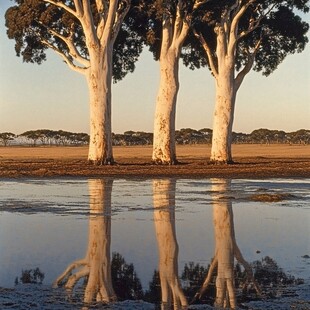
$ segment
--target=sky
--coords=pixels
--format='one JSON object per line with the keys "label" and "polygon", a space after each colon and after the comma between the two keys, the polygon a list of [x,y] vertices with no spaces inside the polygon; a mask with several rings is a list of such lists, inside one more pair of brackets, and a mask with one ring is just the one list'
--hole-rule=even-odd
{"label": "sky", "polygon": [[[12,3],[8,0],[0,0],[0,132],[12,132],[18,135],[28,130],[47,129],[89,133],[89,109],[87,84],[84,76],[69,69],[59,56],[50,51],[46,61],[42,65],[23,63],[21,58],[16,57],[14,46],[15,41],[7,39],[4,17],[5,12]],[[259,73],[252,71],[247,75],[238,92],[236,103],[233,131],[249,133],[256,129],[263,128],[283,130],[289,132],[301,129],[310,129],[310,42],[303,53],[288,56],[275,72],[267,78]],[[146,48],[138,60],[134,73],[127,75],[123,80],[112,86],[112,130],[116,133],[122,133],[128,130],[152,132],[156,99],[159,82],[159,63],[154,61],[151,53]],[[187,128],[199,129],[212,127],[213,114],[215,99],[215,81],[207,68],[192,71],[180,63],[180,86],[177,105],[176,129]],[[310,24],[310,13],[304,19]]]}

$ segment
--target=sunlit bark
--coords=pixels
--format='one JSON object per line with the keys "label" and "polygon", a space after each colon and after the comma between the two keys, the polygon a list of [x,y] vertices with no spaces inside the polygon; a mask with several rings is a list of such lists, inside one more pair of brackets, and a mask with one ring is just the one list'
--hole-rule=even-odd
{"label": "sunlit bark", "polygon": [[216,285],[216,294],[215,307],[223,308],[222,307],[235,309],[237,307],[234,280],[234,258],[244,267],[248,277],[248,281],[252,283],[258,294],[260,294],[260,290],[254,278],[252,270],[250,266],[244,259],[236,242],[233,216],[232,203],[231,199],[224,197],[229,195],[231,181],[224,179],[214,179],[212,187],[213,197],[213,218],[215,238],[215,255],[212,261],[206,278],[201,288],[196,295],[195,298],[200,299],[206,290],[212,278],[212,274],[217,266]]}
{"label": "sunlit bark", "polygon": [[81,278],[88,277],[84,297],[84,302],[89,303],[94,300],[108,303],[117,299],[112,286],[110,249],[111,239],[111,196],[113,180],[107,179],[98,180],[89,180],[90,210],[88,246],[85,258],[74,262],[68,266],[66,270],[56,280],[54,284],[56,286],[64,284],[66,289],[71,292],[76,284]]}
{"label": "sunlit bark", "polygon": [[162,52],[160,63],[160,84],[157,99],[155,114],[154,128],[153,151],[152,159],[154,163],[165,164],[177,164],[175,144],[175,123],[176,109],[177,95],[179,87],[178,75],[179,57],[176,48],[171,48],[173,49],[165,54]]}
{"label": "sunlit bark", "polygon": [[111,63],[112,65],[112,46],[105,48],[105,52],[98,51],[100,52],[94,51],[94,62],[90,67],[87,75],[87,79],[89,91],[90,103],[90,136],[88,160],[96,164],[113,164],[112,141],[111,116],[111,94],[112,72]]}
{"label": "sunlit bark", "polygon": [[154,221],[159,252],[159,271],[162,295],[162,309],[171,309],[172,303],[175,310],[187,306],[187,301],[182,290],[178,274],[178,245],[176,237],[175,222],[175,192],[176,180],[165,179],[163,180],[153,180]]}
{"label": "sunlit bark", "polygon": [[223,10],[220,20],[215,25],[214,30],[216,38],[216,49],[212,50],[208,41],[202,34],[194,31],[195,36],[199,39],[205,51],[213,75],[215,79],[216,94],[213,121],[213,131],[211,153],[210,160],[215,163],[233,163],[231,147],[232,141],[232,133],[234,116],[235,104],[237,92],[245,76],[251,69],[254,63],[255,56],[261,43],[261,38],[258,38],[255,47],[251,49],[248,48],[245,52],[248,58],[243,67],[236,76],[236,63],[237,43],[244,37],[256,29],[259,25],[261,20],[267,13],[261,12],[261,15],[254,22],[250,22],[247,29],[239,32],[239,23],[241,18],[245,13],[249,6],[256,1],[238,1],[232,2],[231,6]]}
{"label": "sunlit bark", "polygon": [[204,1],[197,0],[192,2],[192,7],[184,9],[189,4],[182,0],[178,0],[174,11],[172,4],[168,5],[162,0],[162,31],[160,55],[159,61],[160,63],[160,83],[157,97],[155,113],[154,126],[153,152],[152,157],[153,162],[159,164],[176,164],[177,162],[175,143],[175,123],[177,98],[179,87],[179,60],[182,47],[190,28],[193,13]]}
{"label": "sunlit bark", "polygon": [[73,32],[66,35],[51,28],[47,28],[48,32],[55,38],[62,41],[66,46],[65,52],[58,47],[53,41],[43,40],[42,42],[61,56],[70,68],[86,76],[89,91],[90,103],[90,137],[88,158],[89,162],[96,164],[113,164],[112,141],[111,118],[111,92],[112,70],[112,53],[114,44],[122,23],[130,7],[131,0],[99,0],[95,1],[96,8],[99,13],[96,23],[89,0],[74,0],[74,6],[70,6],[65,2],[53,0],[42,0],[63,10],[64,10],[78,20],[83,31],[88,56],[85,56],[75,45],[73,38],[75,33]]}

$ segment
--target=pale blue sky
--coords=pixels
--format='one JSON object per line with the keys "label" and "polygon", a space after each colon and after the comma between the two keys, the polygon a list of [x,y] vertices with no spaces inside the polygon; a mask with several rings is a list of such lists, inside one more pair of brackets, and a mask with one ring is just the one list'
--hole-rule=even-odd
{"label": "pale blue sky", "polygon": [[[0,7],[0,132],[8,131],[19,134],[27,130],[48,128],[56,130],[60,129],[77,132],[88,132],[89,122],[88,93],[86,82],[84,76],[70,70],[54,52],[48,52],[48,60],[41,65],[23,63],[21,58],[15,57],[14,41],[7,38],[4,23],[4,13],[11,3],[7,0],[1,0]],[[237,95],[235,119],[233,130],[249,133],[255,129],[261,128],[278,129],[289,131],[293,131],[303,128],[310,130],[310,48],[309,45],[303,53],[289,56],[272,75],[267,78],[253,71],[248,74]],[[126,76],[124,80],[113,85],[112,96],[112,127],[114,132],[121,133],[127,130],[152,131],[156,97],[159,80],[159,70],[158,63],[154,61],[151,54],[145,50],[137,63],[135,72]],[[177,129],[189,127],[196,129],[206,128],[212,128],[212,123],[214,103],[214,80],[207,69],[203,69],[192,71],[181,65],[180,72],[180,89],[178,98],[176,124]],[[306,20],[310,22],[309,13]]]}

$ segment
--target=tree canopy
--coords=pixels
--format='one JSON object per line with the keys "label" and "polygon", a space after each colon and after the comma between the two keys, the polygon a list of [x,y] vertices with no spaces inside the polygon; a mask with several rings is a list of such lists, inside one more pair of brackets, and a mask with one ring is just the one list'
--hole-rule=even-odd
{"label": "tree canopy", "polygon": [[[253,67],[254,71],[261,71],[263,75],[267,76],[273,72],[284,59],[287,55],[303,51],[308,41],[306,34],[309,28],[309,24],[302,20],[298,13],[309,13],[309,0],[283,0],[279,1],[275,0],[254,0],[246,1],[242,0],[234,1],[230,0],[224,1],[220,1],[210,0],[205,3],[195,18],[194,27],[194,31],[187,41],[188,45],[183,56],[184,63],[192,69],[207,65],[211,69],[213,74],[216,75],[218,67],[218,60],[219,55],[216,55],[218,31],[224,32],[227,48],[236,48],[235,59],[235,69],[240,72],[249,70]],[[202,39],[206,45],[200,44]],[[200,40],[194,40],[194,36]]]}
{"label": "tree canopy", "polygon": [[[89,53],[87,46],[83,26],[78,18],[76,11],[73,8],[78,1],[71,0],[67,1],[42,0],[14,0],[16,5],[9,8],[5,15],[8,38],[15,40],[15,49],[17,56],[22,57],[23,61],[27,62],[41,64],[47,59],[46,49],[50,48],[62,57],[67,64],[74,70],[80,72],[89,66]],[[113,58],[113,77],[114,81],[120,80],[129,72],[133,72],[135,66],[134,64],[138,58],[142,50],[142,42],[139,38],[136,30],[140,29],[143,25],[141,20],[136,12],[137,4],[134,0],[127,14],[114,43]],[[100,18],[104,10],[99,11],[95,0],[91,0],[90,4],[93,20],[93,26],[99,35],[102,19]],[[124,5],[121,1],[119,9],[121,11],[125,9]],[[109,1],[101,1],[107,6]],[[126,1],[127,5],[130,5],[130,1]]]}

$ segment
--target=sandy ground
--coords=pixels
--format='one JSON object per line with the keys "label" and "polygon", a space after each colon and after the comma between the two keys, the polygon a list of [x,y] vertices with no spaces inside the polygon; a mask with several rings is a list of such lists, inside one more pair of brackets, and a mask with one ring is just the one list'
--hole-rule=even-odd
{"label": "sandy ground", "polygon": [[116,164],[112,166],[94,166],[87,163],[88,147],[0,147],[0,178],[75,176],[97,177],[102,176],[119,176],[160,177],[165,176],[200,177],[258,178],[285,177],[310,177],[310,145],[233,145],[233,154],[235,165],[213,165],[208,160],[210,153],[210,145],[196,145],[192,146],[177,146],[177,155],[181,165],[171,166],[160,166],[151,164],[152,146],[114,147],[114,156]]}

